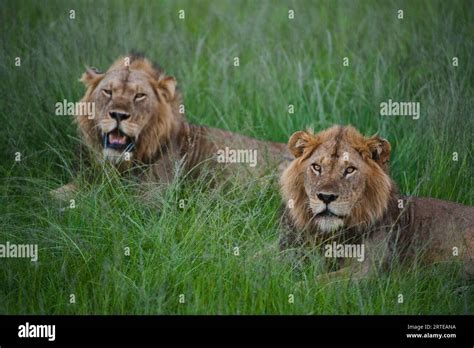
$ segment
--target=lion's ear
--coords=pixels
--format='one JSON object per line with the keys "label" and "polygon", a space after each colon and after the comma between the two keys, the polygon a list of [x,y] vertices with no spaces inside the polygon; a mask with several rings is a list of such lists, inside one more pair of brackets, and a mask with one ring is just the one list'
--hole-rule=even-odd
{"label": "lion's ear", "polygon": [[310,145],[311,141],[314,137],[314,135],[306,131],[296,131],[290,138],[288,143],[288,147],[291,152],[295,157],[296,158],[300,157],[303,153],[305,148]]}
{"label": "lion's ear", "polygon": [[97,68],[93,67],[87,67],[86,70],[81,77],[80,80],[82,82],[87,86],[89,86],[95,82],[99,79],[103,77],[103,73],[102,75]]}
{"label": "lion's ear", "polygon": [[375,135],[367,140],[367,144],[373,160],[383,167],[385,167],[389,161],[390,157],[391,147],[390,143],[387,140]]}
{"label": "lion's ear", "polygon": [[158,82],[158,87],[165,95],[165,96],[169,102],[170,101],[175,98],[174,97],[175,95],[177,82],[175,78],[171,76],[167,76],[163,78],[161,78]]}

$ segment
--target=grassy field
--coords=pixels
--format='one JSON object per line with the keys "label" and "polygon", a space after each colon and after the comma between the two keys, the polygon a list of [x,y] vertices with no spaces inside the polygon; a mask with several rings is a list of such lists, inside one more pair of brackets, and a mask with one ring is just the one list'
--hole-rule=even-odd
{"label": "grassy field", "polygon": [[[473,205],[474,64],[474,3],[464,1],[238,1],[0,1],[1,60],[0,143],[0,243],[33,243],[39,245],[39,261],[35,263],[27,259],[0,259],[0,313],[17,314],[451,314],[474,313],[474,286],[459,276],[456,265],[413,266],[359,282],[318,283],[314,280],[320,269],[318,256],[300,268],[270,251],[255,255],[278,239],[280,198],[275,178],[204,190],[206,181],[184,184],[178,180],[152,204],[142,202],[133,184],[105,171],[92,184],[84,181],[76,198],[76,207],[60,213],[58,203],[49,198],[48,191],[72,180],[77,133],[70,116],[55,116],[55,103],[64,99],[77,102],[85,91],[78,80],[87,64],[105,69],[116,57],[133,49],[141,50],[176,77],[183,92],[188,119],[194,123],[223,128],[266,140],[285,142],[294,131],[312,126],[316,131],[337,123],[352,124],[366,134],[380,133],[392,143],[392,174],[403,193],[434,197]],[[389,100],[421,102],[421,119],[379,116],[381,102]],[[177,18],[180,9],[185,9],[185,20]],[[288,19],[288,9],[295,10],[295,19]],[[288,114],[288,104],[295,105],[295,114]],[[404,10],[404,19],[397,19],[397,10]],[[235,56],[240,57],[240,67],[233,66]],[[21,57],[21,66],[15,66],[15,57]],[[349,66],[343,66],[343,57],[349,57]],[[458,153],[459,161],[452,161],[453,151]],[[178,206],[179,199],[185,199],[184,209]],[[466,289],[461,295],[455,291],[460,286]],[[21,161],[15,161],[16,152],[21,153]],[[75,19],[70,19],[70,10],[75,10]],[[453,66],[453,57],[458,57],[458,66]],[[399,293],[405,302],[397,303]]]}

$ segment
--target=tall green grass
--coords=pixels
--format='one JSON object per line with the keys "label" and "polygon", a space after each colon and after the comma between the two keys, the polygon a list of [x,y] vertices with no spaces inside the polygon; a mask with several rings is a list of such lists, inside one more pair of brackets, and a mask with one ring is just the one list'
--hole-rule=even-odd
{"label": "tall green grass", "polygon": [[[152,199],[143,202],[141,186],[117,176],[110,168],[95,172],[94,183],[83,180],[74,209],[64,209],[49,198],[48,191],[70,181],[77,161],[74,155],[78,135],[70,117],[54,115],[56,101],[80,99],[84,91],[78,79],[87,65],[105,69],[116,57],[133,49],[141,50],[176,77],[183,93],[189,121],[235,131],[261,139],[285,142],[293,132],[311,126],[317,131],[335,123],[352,124],[367,134],[378,132],[393,144],[391,172],[403,193],[435,197],[473,205],[473,87],[474,7],[469,1],[152,1],[85,1],[69,2],[49,1],[3,1],[0,5],[1,58],[0,147],[0,243],[38,243],[40,251],[38,263],[17,259],[0,259],[0,313],[43,314],[158,314],[386,314],[473,313],[474,291],[471,284],[460,277],[456,265],[412,266],[357,283],[347,282],[319,283],[314,280],[321,270],[319,257],[299,267],[269,247],[278,239],[280,198],[275,176],[222,187],[209,187],[204,178],[188,184],[178,178],[167,190],[151,194]],[[421,119],[379,116],[379,103],[388,99],[421,102]],[[288,9],[295,10],[295,20],[288,20]],[[295,114],[287,114],[288,104],[295,105]],[[178,19],[178,10],[185,9],[185,20]],[[397,10],[404,9],[404,20],[397,19]],[[233,67],[233,57],[240,57],[240,67]],[[14,67],[14,57],[21,57],[21,67]],[[459,57],[459,67],[452,67],[452,57]],[[349,68],[342,65],[343,56],[350,59]],[[22,154],[21,162],[14,162],[16,151]],[[69,19],[69,10],[75,10],[75,20]],[[69,303],[71,293],[76,296],[76,304]],[[397,303],[399,293],[404,295],[404,303]],[[452,160],[453,152],[460,154],[457,162]],[[460,294],[455,289],[464,286],[466,290]],[[294,304],[288,301],[290,293],[294,295]],[[130,257],[123,252],[128,246]]]}

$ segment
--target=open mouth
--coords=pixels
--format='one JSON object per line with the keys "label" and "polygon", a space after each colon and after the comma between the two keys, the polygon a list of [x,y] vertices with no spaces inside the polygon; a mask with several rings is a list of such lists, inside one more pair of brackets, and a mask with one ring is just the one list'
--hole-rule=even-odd
{"label": "open mouth", "polygon": [[131,151],[134,147],[134,143],[131,138],[120,130],[117,128],[112,131],[108,133],[104,136],[104,147],[114,149],[120,151]]}

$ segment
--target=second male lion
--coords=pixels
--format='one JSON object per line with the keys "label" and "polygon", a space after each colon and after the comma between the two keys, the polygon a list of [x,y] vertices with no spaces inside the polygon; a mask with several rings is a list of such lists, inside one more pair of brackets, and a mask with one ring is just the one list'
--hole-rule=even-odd
{"label": "second male lion", "polygon": [[[474,207],[431,198],[408,197],[399,194],[388,172],[388,164],[391,148],[388,141],[377,136],[366,138],[351,126],[335,126],[317,134],[301,131],[294,133],[289,140],[288,146],[295,158],[281,176],[281,190],[286,207],[285,216],[287,222],[281,240],[281,248],[317,248],[328,257],[339,257],[341,269],[327,276],[350,276],[357,278],[365,276],[374,265],[390,266],[396,257],[401,260],[420,258],[427,262],[461,260],[466,275],[474,276]],[[362,251],[363,255],[344,255],[348,252]]]}

